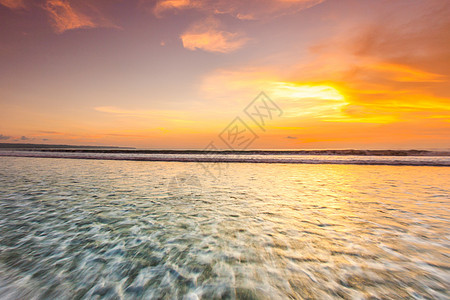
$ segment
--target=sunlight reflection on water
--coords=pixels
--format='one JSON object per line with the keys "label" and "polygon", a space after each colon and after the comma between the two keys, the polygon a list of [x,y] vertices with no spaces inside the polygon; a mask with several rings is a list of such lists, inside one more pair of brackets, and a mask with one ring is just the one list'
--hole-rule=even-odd
{"label": "sunlight reflection on water", "polygon": [[447,298],[450,274],[449,211],[450,169],[446,167],[250,164],[229,164],[218,181],[204,174],[197,163],[108,161],[0,157],[0,298],[121,298],[252,299],[368,297],[391,298]]}

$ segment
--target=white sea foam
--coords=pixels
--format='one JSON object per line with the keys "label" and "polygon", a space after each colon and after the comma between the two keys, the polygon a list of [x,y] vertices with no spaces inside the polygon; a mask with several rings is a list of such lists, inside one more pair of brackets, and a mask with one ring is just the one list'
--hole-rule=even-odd
{"label": "white sea foam", "polygon": [[297,155],[275,154],[264,155],[256,154],[247,155],[237,154],[162,154],[130,153],[102,153],[80,152],[65,152],[17,151],[0,151],[0,156],[31,157],[56,158],[83,159],[114,160],[154,161],[193,162],[212,162],[235,163],[278,163],[301,164],[346,164],[369,165],[387,165],[410,166],[450,166],[450,156],[368,156],[346,155]]}

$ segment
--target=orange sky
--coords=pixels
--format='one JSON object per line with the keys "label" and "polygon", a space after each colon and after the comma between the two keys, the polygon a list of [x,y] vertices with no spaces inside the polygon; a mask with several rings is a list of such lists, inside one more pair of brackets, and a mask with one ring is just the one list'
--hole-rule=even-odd
{"label": "orange sky", "polygon": [[[296,0],[162,0],[158,1],[144,0],[0,0],[0,142],[15,142],[86,145],[115,145],[148,148],[203,148],[213,140],[218,148],[229,148],[218,136],[237,116],[259,137],[248,147],[278,149],[357,148],[361,149],[400,148],[450,149],[450,3],[446,1]],[[283,112],[281,116],[273,116],[261,129],[245,114],[244,109],[261,91],[265,92]]]}

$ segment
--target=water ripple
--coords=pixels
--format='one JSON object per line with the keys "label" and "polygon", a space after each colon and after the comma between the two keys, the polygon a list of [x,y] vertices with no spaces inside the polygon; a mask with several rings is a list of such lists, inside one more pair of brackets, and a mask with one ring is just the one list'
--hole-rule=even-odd
{"label": "water ripple", "polygon": [[[448,299],[450,276],[449,186],[450,172],[449,168],[333,165],[230,164],[218,182],[202,173],[198,164],[158,162],[94,161],[1,157],[0,190],[0,298],[5,299],[44,299],[51,298],[98,299],[241,299],[410,298],[429,298]],[[195,189],[198,183],[191,180],[187,189],[172,189],[169,182],[173,178],[181,178],[180,174],[185,177],[194,174],[201,183],[201,189]]]}

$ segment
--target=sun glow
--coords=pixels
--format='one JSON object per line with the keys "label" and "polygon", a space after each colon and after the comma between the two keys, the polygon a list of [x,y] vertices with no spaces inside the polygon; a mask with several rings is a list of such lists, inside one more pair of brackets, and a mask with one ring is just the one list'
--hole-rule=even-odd
{"label": "sun glow", "polygon": [[284,98],[312,98],[324,100],[335,100],[340,101],[344,100],[344,96],[335,88],[327,85],[308,85],[300,84],[285,82],[275,82],[271,90],[271,94],[275,97]]}
{"label": "sun glow", "polygon": [[[282,115],[270,125],[272,129],[254,133],[261,137],[250,147],[290,149],[306,147],[327,148],[354,147],[369,148],[450,148],[450,63],[448,47],[450,7],[445,0],[419,1],[412,6],[408,0],[388,1],[258,0],[149,0],[127,1],[27,0],[0,0],[0,143],[28,143],[94,145],[114,145],[150,148],[203,148],[235,119],[240,118],[249,126],[254,122],[246,117],[257,96],[262,92],[283,111]],[[253,107],[262,114],[264,108]]]}

